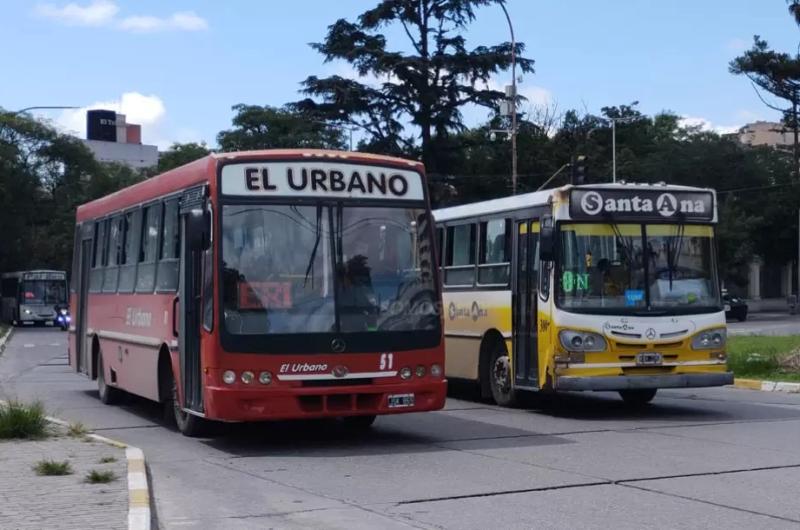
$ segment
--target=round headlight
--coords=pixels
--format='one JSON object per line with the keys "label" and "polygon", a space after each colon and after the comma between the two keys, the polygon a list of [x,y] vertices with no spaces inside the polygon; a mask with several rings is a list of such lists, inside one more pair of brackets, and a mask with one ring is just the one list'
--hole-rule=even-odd
{"label": "round headlight", "polygon": [[243,371],[241,375],[241,381],[246,384],[249,384],[253,382],[254,378],[255,377],[253,372],[249,371]]}
{"label": "round headlight", "polygon": [[438,364],[433,364],[430,369],[430,373],[432,377],[438,378],[442,376],[442,367]]}
{"label": "round headlight", "polygon": [[61,315],[66,315],[68,311],[65,309],[61,309],[60,312]]}
{"label": "round headlight", "polygon": [[411,368],[407,367],[403,367],[400,371],[400,377],[405,380],[411,378],[412,374]]}
{"label": "round headlight", "polygon": [[720,345],[722,342],[722,338],[721,334],[717,333],[716,333],[712,336],[712,340],[715,345]]}
{"label": "round headlight", "polygon": [[576,348],[580,348],[583,344],[583,340],[581,336],[579,335],[575,335],[570,341],[572,346]]}
{"label": "round headlight", "polygon": [[264,371],[259,374],[259,382],[262,384],[267,385],[271,383],[272,379],[272,375],[269,371]]}
{"label": "round headlight", "polygon": [[700,342],[702,346],[709,346],[711,341],[708,334],[703,334],[705,335],[702,335]]}
{"label": "round headlight", "polygon": [[585,348],[593,348],[595,344],[595,340],[593,336],[588,336],[584,339],[583,344]]}
{"label": "round headlight", "polygon": [[223,382],[227,384],[232,384],[234,383],[236,379],[236,375],[234,371],[230,370],[226,370],[223,374]]}
{"label": "round headlight", "polygon": [[24,310],[25,314],[31,314],[31,310],[27,309]]}
{"label": "round headlight", "polygon": [[425,366],[421,365],[418,365],[415,370],[415,373],[417,377],[424,377],[426,374],[426,370]]}

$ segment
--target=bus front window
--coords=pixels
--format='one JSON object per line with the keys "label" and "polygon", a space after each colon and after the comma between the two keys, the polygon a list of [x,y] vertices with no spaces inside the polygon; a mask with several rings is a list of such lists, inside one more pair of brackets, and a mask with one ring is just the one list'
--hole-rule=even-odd
{"label": "bus front window", "polygon": [[66,304],[66,289],[64,281],[50,280],[26,280],[22,282],[20,296],[20,304],[51,305]]}
{"label": "bus front window", "polygon": [[225,205],[222,212],[223,304],[226,330],[232,334],[273,334],[435,330],[439,326],[429,232],[424,210],[412,208],[378,208],[346,206]]}
{"label": "bus front window", "polygon": [[713,256],[713,230],[711,226],[659,224],[574,224],[561,225],[561,249],[559,261],[558,302],[561,307],[574,310],[649,311],[675,310],[681,312],[718,310],[720,304],[716,280],[716,266]]}

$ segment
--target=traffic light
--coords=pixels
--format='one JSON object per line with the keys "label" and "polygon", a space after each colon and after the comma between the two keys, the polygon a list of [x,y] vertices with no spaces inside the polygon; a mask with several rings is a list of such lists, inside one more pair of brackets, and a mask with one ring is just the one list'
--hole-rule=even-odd
{"label": "traffic light", "polygon": [[572,183],[576,185],[584,184],[586,180],[586,156],[582,155],[577,155],[579,156],[573,158],[572,171]]}

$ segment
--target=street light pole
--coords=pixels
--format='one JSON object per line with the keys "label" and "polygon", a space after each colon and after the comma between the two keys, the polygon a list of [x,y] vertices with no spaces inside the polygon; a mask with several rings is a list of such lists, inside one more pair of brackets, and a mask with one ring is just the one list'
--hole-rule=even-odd
{"label": "street light pole", "polygon": [[616,181],[616,128],[615,124],[617,119],[611,118],[612,124],[612,182],[615,183]]}
{"label": "street light pole", "polygon": [[512,160],[512,194],[515,195],[517,191],[517,124],[516,101],[517,94],[516,85],[516,46],[514,32],[512,22],[504,3],[499,3],[500,6],[504,13],[508,23],[511,37],[511,57],[512,79],[512,92],[510,104],[511,118],[511,138]]}
{"label": "street light pole", "polygon": [[31,110],[55,110],[76,109],[81,107],[73,106],[32,106],[28,107],[9,113],[13,116],[24,113]]}

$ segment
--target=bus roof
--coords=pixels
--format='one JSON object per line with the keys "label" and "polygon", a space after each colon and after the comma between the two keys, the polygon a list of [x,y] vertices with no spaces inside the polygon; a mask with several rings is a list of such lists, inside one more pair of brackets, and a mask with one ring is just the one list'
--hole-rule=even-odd
{"label": "bus roof", "polygon": [[425,169],[420,162],[394,157],[365,153],[318,149],[274,149],[248,151],[213,153],[190,163],[168,171],[77,207],[77,222],[95,218],[149,201],[192,186],[208,182],[215,187],[214,177],[217,165],[222,162],[273,159],[298,158],[327,158],[360,162],[377,163],[409,167],[421,172]]}
{"label": "bus roof", "polygon": [[551,201],[554,195],[566,196],[571,189],[584,189],[630,190],[632,192],[638,189],[645,189],[669,191],[714,191],[709,189],[678,185],[639,183],[621,183],[610,183],[583,185],[576,186],[570,185],[523,194],[434,210],[433,214],[436,221],[441,222],[517,210],[544,205]]}

